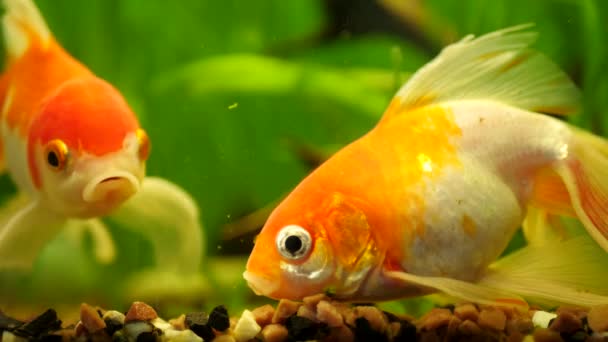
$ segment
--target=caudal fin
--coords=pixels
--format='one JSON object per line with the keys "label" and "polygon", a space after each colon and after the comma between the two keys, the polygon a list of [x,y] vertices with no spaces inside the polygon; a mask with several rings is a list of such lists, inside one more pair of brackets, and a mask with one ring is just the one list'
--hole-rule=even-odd
{"label": "caudal fin", "polygon": [[2,0],[6,11],[3,17],[3,29],[6,48],[9,57],[14,59],[19,57],[25,53],[34,40],[39,42],[43,46],[47,44],[52,38],[51,33],[38,9],[32,0]]}
{"label": "caudal fin", "polygon": [[[560,176],[563,186],[569,195],[568,202],[577,218],[581,221],[588,232],[603,249],[608,252],[608,141],[582,130],[572,127],[573,136],[568,148],[568,156],[557,165],[554,170]],[[608,254],[603,256],[608,260]]]}

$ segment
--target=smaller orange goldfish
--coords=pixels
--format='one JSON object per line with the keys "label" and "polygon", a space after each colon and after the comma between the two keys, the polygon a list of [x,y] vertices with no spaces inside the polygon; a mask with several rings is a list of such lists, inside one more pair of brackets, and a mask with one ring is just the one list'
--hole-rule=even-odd
{"label": "smaller orange goldfish", "polygon": [[[526,300],[542,303],[568,303],[586,306],[608,302],[608,254],[608,142],[557,119],[537,112],[565,115],[577,111],[580,94],[576,87],[558,67],[542,55],[528,48],[537,35],[521,26],[490,33],[477,38],[470,36],[445,48],[436,58],[416,72],[398,92],[378,124],[364,136],[339,151],[301,182],[271,214],[256,241],[243,276],[257,295],[298,300],[309,295],[325,292],[337,298],[352,301],[384,300],[440,292],[464,301],[512,306],[527,305]],[[561,236],[555,220],[561,216],[574,216],[581,221],[589,235]],[[523,221],[528,246],[504,258],[499,257]]]}
{"label": "smaller orange goldfish", "polygon": [[[182,263],[191,271],[198,266],[202,241],[197,210],[191,198],[176,186],[157,178],[144,178],[146,161],[150,152],[150,142],[135,115],[117,89],[97,76],[67,53],[55,40],[32,0],[4,0],[6,11],[3,20],[7,57],[6,69],[0,79],[0,100],[2,104],[0,116],[0,166],[8,171],[21,192],[27,197],[27,203],[6,220],[0,230],[0,267],[30,267],[43,247],[64,225],[68,219],[89,219],[111,214],[137,193],[136,199],[120,212],[122,217],[152,216],[165,225],[159,231],[144,225],[138,229],[154,242],[160,260],[177,267]],[[168,262],[178,255],[174,248],[180,222],[188,222],[188,231],[180,235],[190,255],[174,262]],[[106,239],[105,227],[100,221],[86,221],[94,235]],[[114,258],[113,247],[105,242],[105,250],[97,253],[107,262]]]}

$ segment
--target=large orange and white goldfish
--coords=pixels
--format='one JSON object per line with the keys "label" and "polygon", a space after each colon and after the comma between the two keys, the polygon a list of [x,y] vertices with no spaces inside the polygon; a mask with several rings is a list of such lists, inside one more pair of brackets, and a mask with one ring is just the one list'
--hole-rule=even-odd
{"label": "large orange and white goldfish", "polygon": [[[168,222],[162,233],[142,226],[141,231],[154,241],[159,254],[176,256],[174,238],[167,239],[171,230],[176,234],[180,223],[192,218],[188,237],[183,239],[190,249],[187,263],[197,266],[200,258],[201,235],[196,208],[191,198],[176,186],[157,178],[144,178],[146,160],[150,152],[150,144],[147,134],[140,126],[136,117],[118,90],[97,76],[67,53],[55,40],[32,0],[4,0],[6,11],[3,18],[4,34],[7,54],[6,69],[0,79],[1,114],[0,119],[0,165],[7,170],[19,189],[27,198],[27,203],[6,220],[4,226],[0,227],[0,267],[30,267],[44,245],[58,232],[68,219],[89,219],[110,214],[139,191],[137,203],[131,203],[129,207],[143,210],[155,217],[162,217],[169,210],[174,210],[174,221]],[[105,259],[113,259],[113,250],[105,250]],[[102,222],[92,221],[97,232]],[[167,205],[167,200],[175,199],[177,204]]]}
{"label": "large orange and white goldfish", "polygon": [[[355,301],[381,300],[439,292],[466,301],[516,306],[527,305],[524,299],[545,303],[574,303],[580,305],[607,303],[608,231],[608,142],[543,113],[564,115],[577,111],[580,94],[576,87],[562,71],[546,57],[528,48],[538,35],[520,26],[490,33],[477,38],[470,36],[445,48],[436,58],[417,71],[397,93],[379,123],[368,133],[339,151],[302,181],[272,213],[257,238],[243,275],[255,293],[275,298],[300,299],[308,295],[325,292],[341,299]],[[561,236],[552,222],[561,215],[576,216],[590,235]],[[498,259],[524,220],[524,232],[529,241],[528,246],[504,258]]]}

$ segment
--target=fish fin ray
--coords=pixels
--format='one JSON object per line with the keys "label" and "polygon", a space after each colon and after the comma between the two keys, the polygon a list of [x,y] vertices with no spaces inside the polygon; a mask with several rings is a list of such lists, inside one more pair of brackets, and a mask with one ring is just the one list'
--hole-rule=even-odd
{"label": "fish fin ray", "polygon": [[564,240],[570,237],[570,234],[560,219],[560,216],[554,214],[548,211],[533,205],[528,205],[527,213],[522,225],[524,235],[528,244],[540,246],[550,242]]}
{"label": "fish fin ray", "polygon": [[385,273],[390,279],[407,283],[410,287],[413,284],[436,290],[446,295],[463,301],[472,302],[480,304],[527,308],[527,302],[515,294],[503,290],[490,287],[483,284],[476,283],[445,277],[439,277],[421,276],[399,271],[389,271]]}
{"label": "fish fin ray", "polygon": [[24,54],[32,43],[32,39],[36,39],[44,46],[51,40],[52,35],[40,12],[32,0],[3,0],[6,11],[3,17],[3,28],[6,47],[9,56],[13,58],[17,58]]}
{"label": "fish fin ray", "polygon": [[608,142],[603,139],[585,131],[572,127],[574,133],[572,137],[573,141],[569,147],[568,156],[556,165],[555,170],[561,177],[569,193],[573,210],[588,232],[603,249],[608,252]]}
{"label": "fish fin ray", "polygon": [[444,48],[439,55],[416,72],[399,90],[394,100],[398,105],[389,107],[383,120],[418,107],[458,100],[492,100],[526,110],[556,114],[569,114],[577,111],[579,107],[580,93],[576,86],[558,66],[542,54],[533,51],[527,48],[536,40],[536,32],[525,30],[532,25],[527,24],[504,29],[486,34],[476,38],[470,35],[455,43]]}
{"label": "fish fin ray", "polygon": [[487,273],[479,282],[480,284],[516,294],[538,304],[552,306],[557,304],[566,305],[577,305],[587,307],[603,304],[608,304],[608,276],[606,272],[608,268],[608,256],[587,234],[583,234],[563,241],[555,240],[549,243],[534,246],[529,245],[498,260],[490,266]]}

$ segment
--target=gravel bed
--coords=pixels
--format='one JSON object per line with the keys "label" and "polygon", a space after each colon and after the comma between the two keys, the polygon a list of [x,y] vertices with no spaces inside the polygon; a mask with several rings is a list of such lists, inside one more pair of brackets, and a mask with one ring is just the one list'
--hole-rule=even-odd
{"label": "gravel bed", "polygon": [[98,308],[82,303],[80,310],[80,320],[73,324],[64,325],[54,310],[50,309],[30,321],[23,322],[0,313],[0,342],[47,341],[51,342],[74,341],[153,342],[157,341],[198,342],[204,341],[227,342],[266,341],[270,342],[293,341],[521,341],[608,341],[608,305],[595,307],[590,310],[572,307],[560,307],[554,312],[530,309],[524,313],[504,308],[466,304],[433,309],[418,319],[405,315],[397,315],[383,311],[372,305],[352,305],[334,301],[322,295],[305,298],[303,302],[282,300],[276,306],[266,305],[242,312],[240,316],[230,316],[226,306],[214,307],[209,313],[195,312],[185,314],[167,321],[159,317],[152,307],[142,302],[134,302],[126,313]]}

